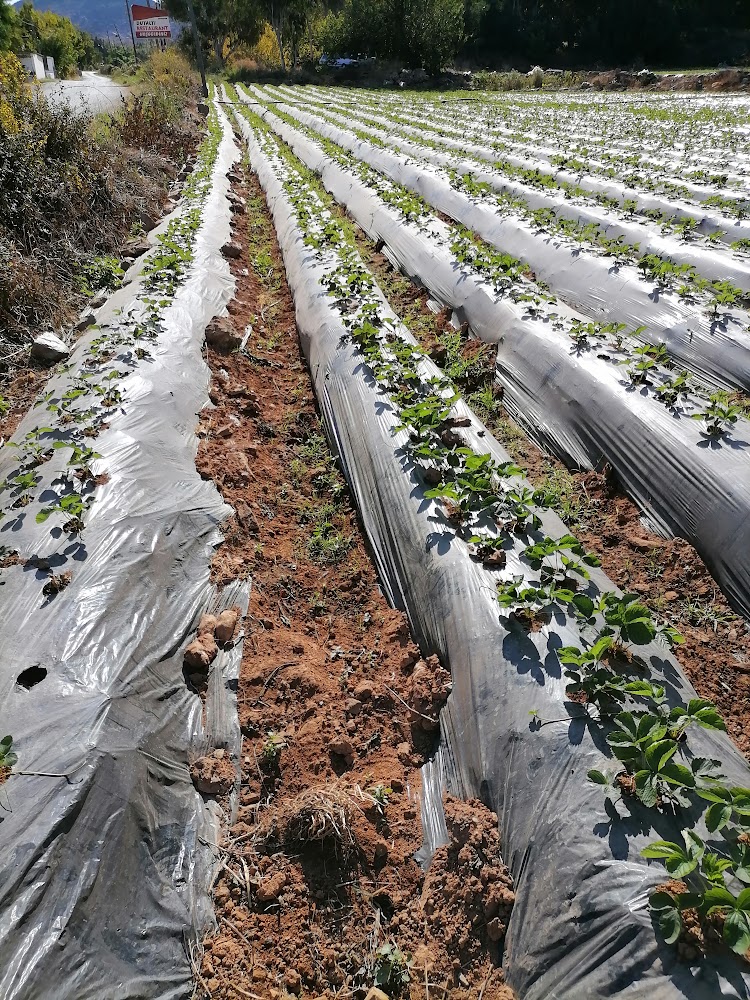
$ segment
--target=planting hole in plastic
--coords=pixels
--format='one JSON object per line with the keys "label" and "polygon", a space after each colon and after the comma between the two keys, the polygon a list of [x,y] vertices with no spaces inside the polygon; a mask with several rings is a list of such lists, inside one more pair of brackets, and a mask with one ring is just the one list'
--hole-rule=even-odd
{"label": "planting hole in plastic", "polygon": [[24,670],[18,675],[16,683],[25,689],[29,690],[34,687],[45,679],[47,675],[47,669],[38,665],[34,665]]}

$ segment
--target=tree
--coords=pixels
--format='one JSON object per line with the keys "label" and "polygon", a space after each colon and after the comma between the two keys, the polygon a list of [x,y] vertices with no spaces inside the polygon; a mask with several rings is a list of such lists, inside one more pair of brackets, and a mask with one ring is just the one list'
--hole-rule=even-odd
{"label": "tree", "polygon": [[17,48],[19,37],[19,28],[18,19],[14,10],[5,0],[0,0],[0,51],[9,51]]}
{"label": "tree", "polygon": [[473,20],[470,31],[476,31],[480,15],[475,12],[482,0],[346,0],[338,15],[329,15],[322,26],[320,40],[329,55],[365,55],[388,59],[402,59],[412,68],[423,67],[431,74],[439,72],[458,52],[466,36],[466,22],[467,10],[471,12]]}
{"label": "tree", "polygon": [[63,77],[73,72],[80,66],[90,64],[94,50],[92,37],[80,30],[67,18],[53,13],[36,11],[28,0],[17,11],[17,29],[13,47],[19,52],[36,52],[54,59],[57,73]]}
{"label": "tree", "polygon": [[279,48],[283,70],[287,70],[286,53],[287,49],[291,57],[292,67],[296,67],[298,60],[299,45],[308,27],[313,13],[317,6],[315,0],[259,0],[261,14],[267,20],[275,34]]}
{"label": "tree", "polygon": [[[204,45],[211,52],[219,65],[223,65],[227,46],[241,42],[251,45],[259,40],[263,27],[263,17],[257,0],[192,0],[199,34]],[[166,0],[165,8],[177,20],[188,24],[190,19],[186,0]]]}
{"label": "tree", "polygon": [[422,67],[432,75],[437,74],[458,52],[464,39],[464,0],[405,0],[403,24],[406,44],[406,58],[412,67]]}

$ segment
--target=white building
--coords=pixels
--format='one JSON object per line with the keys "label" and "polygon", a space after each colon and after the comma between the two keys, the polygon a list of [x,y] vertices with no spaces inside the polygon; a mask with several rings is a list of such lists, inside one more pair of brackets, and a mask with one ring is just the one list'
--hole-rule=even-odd
{"label": "white building", "polygon": [[46,71],[44,59],[40,54],[33,53],[23,57],[19,60],[26,70],[28,75],[31,79],[46,80]]}

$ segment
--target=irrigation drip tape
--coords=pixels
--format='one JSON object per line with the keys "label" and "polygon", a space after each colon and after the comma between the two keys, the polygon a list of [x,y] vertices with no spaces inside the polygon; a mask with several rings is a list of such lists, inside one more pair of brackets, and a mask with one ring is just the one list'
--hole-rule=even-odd
{"label": "irrigation drip tape", "polygon": [[[500,617],[496,595],[497,575],[472,558],[439,504],[429,498],[407,450],[409,430],[399,429],[399,415],[349,336],[344,317],[326,292],[333,251],[315,249],[298,226],[295,206],[284,185],[285,160],[273,159],[246,117],[239,116],[251,158],[271,210],[295,303],[297,322],[329,439],[337,453],[359,509],[389,601],[408,613],[412,629],[425,654],[436,653],[452,673],[453,691],[441,716],[441,753],[428,770],[423,788],[424,831],[440,836],[443,780],[454,794],[479,797],[499,814],[504,858],[513,871],[517,899],[506,940],[508,981],[524,1000],[576,1000],[624,995],[651,1000],[715,1000],[716,996],[747,997],[750,978],[731,957],[710,957],[693,967],[679,963],[675,951],[659,939],[648,911],[648,893],[665,878],[662,866],[650,868],[638,852],[652,839],[653,814],[633,801],[621,819],[606,816],[600,790],[585,779],[588,769],[600,766],[607,747],[599,729],[576,718],[579,709],[565,700],[565,682],[555,650],[577,640],[577,626],[559,607],[542,631],[528,633]],[[640,648],[654,678],[664,684],[670,705],[695,696],[680,667],[665,645],[653,643]],[[731,783],[750,785],[750,769],[725,734],[701,730],[695,733],[695,753],[720,759]],[[469,448],[503,463],[510,458],[461,399],[451,412],[470,421],[461,431]],[[413,343],[375,286],[372,303],[402,341]],[[559,539],[567,530],[554,514],[540,509],[543,532]],[[658,814],[658,837],[680,839],[680,824],[668,815]],[[508,536],[507,565],[516,569],[524,542]],[[591,592],[615,590],[602,571],[591,569]],[[417,369],[424,380],[441,375],[432,361],[422,357]],[[543,719],[566,721],[538,727],[530,715],[533,709]],[[314,202],[299,195],[307,210]]]}
{"label": "irrigation drip tape", "polygon": [[[437,220],[423,230],[386,204],[360,180],[331,160],[315,143],[268,110],[253,105],[253,109],[278,134],[374,241],[382,241],[400,270],[426,287],[437,301],[452,308],[457,324],[467,322],[478,339],[498,345],[497,373],[509,411],[538,442],[572,465],[590,469],[607,462],[658,532],[684,537],[696,548],[734,607],[750,619],[750,565],[737,554],[750,550],[750,421],[739,421],[730,438],[711,442],[703,436],[698,422],[659,401],[647,388],[630,384],[620,365],[599,358],[595,346],[580,351],[546,319],[532,316],[506,296],[499,296],[480,274],[458,264],[451,251],[447,228]],[[567,314],[565,307],[556,306],[558,317]]]}
{"label": "irrigation drip tape", "polygon": [[[201,354],[205,327],[230,301],[235,285],[220,249],[230,236],[227,171],[238,155],[224,112],[218,111],[217,141],[198,165],[210,169],[190,200],[154,231],[166,239],[128,273],[129,281],[98,311],[97,326],[80,338],[68,365],[54,375],[42,400],[25,418],[12,439],[22,447],[0,450],[0,480],[15,476],[30,435],[46,449],[69,439],[77,420],[107,416],[96,437],[78,439],[97,450],[90,474],[108,476],[90,494],[82,529],[73,534],[57,511],[38,524],[39,513],[74,493],[69,443],[34,469],[33,496],[25,506],[7,511],[0,529],[0,544],[18,552],[21,561],[2,570],[0,627],[2,731],[12,733],[20,761],[0,791],[0,995],[6,1000],[110,1000],[186,998],[193,988],[189,951],[214,919],[208,892],[218,828],[215,806],[205,803],[192,784],[188,761],[216,745],[239,751],[239,733],[231,688],[239,673],[240,644],[215,659],[206,707],[184,682],[182,651],[203,610],[248,604],[247,585],[234,585],[218,595],[208,580],[211,557],[220,539],[219,525],[229,512],[213,484],[202,480],[195,469],[197,412],[207,403],[209,374]],[[184,221],[190,230],[192,263],[185,265],[168,300],[155,304],[148,274],[161,275],[160,256],[172,250],[171,235]],[[90,407],[95,385],[109,398]],[[75,392],[70,408],[49,410]]]}
{"label": "irrigation drip tape", "polygon": [[[679,302],[674,292],[658,291],[639,279],[634,268],[613,268],[607,259],[569,249],[540,234],[518,220],[499,216],[495,210],[454,188],[428,161],[431,153],[395,139],[390,140],[425,162],[409,161],[406,156],[362,140],[347,130],[352,120],[346,120],[347,127],[339,127],[290,103],[284,110],[392,180],[414,192],[435,208],[464,225],[495,247],[529,264],[537,276],[569,305],[605,322],[617,321],[632,329],[646,325],[649,341],[664,344],[671,357],[709,383],[722,388],[750,389],[750,335],[747,331],[747,314],[728,310],[721,321],[712,321]],[[375,130],[362,124],[358,130],[375,136]],[[474,170],[470,163],[456,168]],[[262,99],[263,94],[253,87],[253,92]]]}

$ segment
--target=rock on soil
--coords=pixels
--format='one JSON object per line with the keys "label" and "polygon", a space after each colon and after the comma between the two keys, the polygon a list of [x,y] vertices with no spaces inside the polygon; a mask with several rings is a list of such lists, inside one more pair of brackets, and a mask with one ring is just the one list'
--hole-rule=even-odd
{"label": "rock on soil", "polygon": [[411,677],[410,702],[413,724],[425,731],[430,732],[436,730],[439,724],[438,719],[441,708],[446,702],[452,688],[450,674],[442,667],[438,658],[433,655],[424,660],[419,660],[415,666]]}
{"label": "rock on soil", "polygon": [[222,644],[231,643],[234,633],[240,613],[239,607],[235,606],[220,613],[216,622],[214,629],[214,636],[217,642]]}
{"label": "rock on soil", "polygon": [[192,763],[190,767],[191,777],[196,788],[202,794],[218,795],[227,794],[232,788],[236,779],[236,770],[224,749],[217,749],[210,754],[203,756]]}
{"label": "rock on soil", "polygon": [[151,244],[145,240],[139,240],[139,241],[126,245],[121,252],[121,257],[126,260],[132,260],[137,258],[148,252],[151,248]]}
{"label": "rock on soil", "polygon": [[229,242],[222,246],[221,251],[224,256],[229,259],[237,259],[241,257],[243,250],[241,244],[234,242]]}
{"label": "rock on soil", "polygon": [[235,328],[231,320],[226,317],[220,317],[213,320],[206,329],[205,338],[208,345],[221,352],[228,354],[239,349],[242,342],[242,338]]}
{"label": "rock on soil", "polygon": [[70,353],[70,349],[60,338],[50,331],[47,331],[35,339],[32,344],[31,351],[31,357],[42,362],[53,363],[63,360],[68,357]]}

